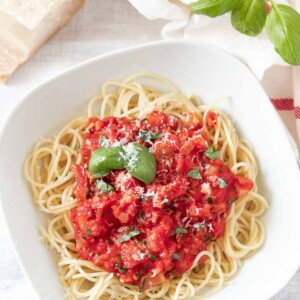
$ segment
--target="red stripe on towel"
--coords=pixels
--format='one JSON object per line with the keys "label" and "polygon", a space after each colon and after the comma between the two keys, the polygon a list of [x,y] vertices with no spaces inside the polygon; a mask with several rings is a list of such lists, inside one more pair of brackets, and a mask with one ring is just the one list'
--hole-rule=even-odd
{"label": "red stripe on towel", "polygon": [[270,99],[272,103],[277,110],[294,110],[294,99],[290,98],[285,98],[287,99]]}
{"label": "red stripe on towel", "polygon": [[298,106],[299,107],[295,107],[295,115],[297,119],[300,119],[300,107]]}

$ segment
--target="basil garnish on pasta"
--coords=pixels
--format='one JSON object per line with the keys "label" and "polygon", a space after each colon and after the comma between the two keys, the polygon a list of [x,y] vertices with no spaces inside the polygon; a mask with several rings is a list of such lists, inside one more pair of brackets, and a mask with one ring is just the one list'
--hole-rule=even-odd
{"label": "basil garnish on pasta", "polygon": [[211,146],[205,151],[205,155],[209,158],[214,161],[215,160],[220,156],[220,151],[215,149],[215,148],[213,145]]}
{"label": "basil garnish on pasta", "polygon": [[134,177],[140,180],[146,184],[150,184],[155,178],[156,174],[156,161],[154,155],[150,152],[148,148],[140,144],[136,143],[129,143],[128,145],[122,146],[105,148],[101,148],[97,150],[93,153],[89,162],[89,170],[93,176],[97,178],[105,176],[109,174],[113,170],[121,169],[125,169]]}
{"label": "basil garnish on pasta", "polygon": [[187,173],[188,178],[189,177],[195,179],[200,179],[198,180],[202,179],[202,177],[200,173],[199,169],[194,169],[190,171]]}
{"label": "basil garnish on pasta", "polygon": [[176,260],[177,260],[181,259],[181,255],[177,253],[173,253],[175,254],[172,254],[172,258]]}
{"label": "basil garnish on pasta", "polygon": [[102,180],[96,180],[95,184],[96,184],[97,187],[101,192],[105,194],[108,193],[112,191],[114,191],[114,187],[111,185],[107,183]]}
{"label": "basil garnish on pasta", "polygon": [[149,141],[157,139],[161,137],[161,134],[160,133],[152,132],[153,131],[140,130],[138,136],[139,140],[144,141]]}
{"label": "basil garnish on pasta", "polygon": [[112,147],[110,148],[101,148],[97,150],[93,153],[89,162],[89,170],[93,176],[97,178],[105,176],[109,174],[112,170],[117,169],[123,169],[124,167],[124,162],[120,153],[124,152],[123,148],[121,147]]}
{"label": "basil garnish on pasta", "polygon": [[188,232],[189,231],[185,228],[181,227],[178,226],[175,231],[176,234],[187,234]]}
{"label": "basil garnish on pasta", "polygon": [[141,232],[138,230],[133,229],[127,234],[122,236],[120,240],[121,242],[125,242],[130,240],[131,238],[136,236],[140,234]]}
{"label": "basil garnish on pasta", "polygon": [[[273,44],[276,51],[282,58],[286,62],[292,65],[300,65],[300,14],[294,9],[287,5],[279,4],[274,0],[265,1],[263,0],[199,0],[192,3],[189,6],[192,13],[205,15],[211,17],[216,17],[222,15],[227,12],[231,12],[231,25],[238,31],[249,36],[255,36],[261,33],[265,25],[266,26],[268,37]],[[266,3],[270,4],[270,10],[267,14],[266,7]]]}

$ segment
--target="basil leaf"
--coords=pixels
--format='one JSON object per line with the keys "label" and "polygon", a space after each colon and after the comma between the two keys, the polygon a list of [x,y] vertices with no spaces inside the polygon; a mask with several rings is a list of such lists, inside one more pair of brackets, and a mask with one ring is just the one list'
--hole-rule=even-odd
{"label": "basil leaf", "polygon": [[114,189],[112,185],[111,187],[111,185],[107,183],[102,180],[96,180],[95,185],[96,183],[97,188],[103,193],[105,194],[110,192],[115,190]]}
{"label": "basil leaf", "polygon": [[[96,173],[91,172],[94,177],[97,178],[104,177],[102,176],[106,176],[112,171],[110,170],[102,169],[104,170],[100,170]],[[89,170],[91,171],[91,169]]]}
{"label": "basil leaf", "polygon": [[189,8],[190,8],[191,12],[195,13],[196,14],[201,14],[206,15],[210,17],[214,17],[222,15],[232,10],[236,7],[239,2],[239,0],[200,0],[198,1],[190,4]]}
{"label": "basil leaf", "polygon": [[266,16],[267,16],[266,12],[265,1],[263,0],[244,0],[239,2],[238,6],[232,11],[231,18],[231,22],[233,27],[240,32],[247,35],[251,36],[255,36],[262,32],[266,21]]}
{"label": "basil leaf", "polygon": [[218,178],[218,184],[220,188],[227,188],[228,186],[228,185],[225,179],[221,178]]}
{"label": "basil leaf", "polygon": [[190,171],[187,173],[187,175],[188,177],[196,179],[202,179],[202,177],[199,171],[199,169],[194,169]]}
{"label": "basil leaf", "polygon": [[209,158],[214,161],[215,160],[220,156],[220,151],[215,149],[215,148],[213,145],[211,146],[205,151],[205,155]]}
{"label": "basil leaf", "polygon": [[172,258],[177,260],[181,259],[181,255],[177,253],[173,253],[175,254],[172,254]]}
{"label": "basil leaf", "polygon": [[129,240],[133,237],[138,235],[142,232],[141,231],[133,229],[134,230],[131,230],[128,234],[124,235],[120,238],[120,242],[124,242]]}
{"label": "basil leaf", "polygon": [[92,235],[92,230],[88,228],[86,229],[86,233],[90,235],[91,233]]}
{"label": "basil leaf", "polygon": [[124,167],[124,162],[120,153],[123,153],[124,151],[122,147],[112,147],[110,148],[101,148],[97,150],[93,153],[89,162],[89,170],[93,176],[97,178],[108,175],[113,169],[123,169]]}
{"label": "basil leaf", "polygon": [[176,234],[187,234],[188,232],[188,230],[182,227],[180,227],[178,226],[175,231]]}
{"label": "basil leaf", "polygon": [[161,134],[159,133],[151,132],[153,131],[140,130],[138,136],[139,140],[144,141],[148,141],[157,139],[161,137]]}
{"label": "basil leaf", "polygon": [[272,2],[271,12],[268,14],[266,24],[267,33],[270,39],[275,46],[275,49],[283,59],[286,62],[293,65],[300,65],[300,15],[297,11],[290,7],[285,5],[280,4],[276,5],[276,4]]}
{"label": "basil leaf", "polygon": [[137,143],[130,143],[122,148],[125,150],[124,154],[121,154],[125,162],[125,168],[131,175],[140,180],[146,184],[152,183],[155,178],[156,174],[156,161],[153,153],[149,153],[149,149],[144,146]]}

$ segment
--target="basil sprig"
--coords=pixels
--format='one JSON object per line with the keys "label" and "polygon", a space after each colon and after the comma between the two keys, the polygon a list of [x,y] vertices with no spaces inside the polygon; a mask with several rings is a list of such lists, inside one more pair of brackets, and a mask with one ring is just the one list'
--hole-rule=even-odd
{"label": "basil sprig", "polygon": [[284,60],[288,63],[292,65],[300,65],[300,14],[289,6],[279,4],[275,6],[272,0],[272,8],[270,13],[267,18],[266,27],[268,35],[275,47],[275,49]]}
{"label": "basil sprig", "polygon": [[148,148],[140,144],[136,143],[130,143],[125,149],[126,154],[124,158],[125,162],[125,167],[128,172],[133,176],[146,184],[150,184],[155,179],[156,173],[156,161],[154,155],[150,152]]}
{"label": "basil sprig", "polygon": [[269,0],[271,4],[271,9],[269,14],[266,13],[265,0],[199,0],[189,5],[192,13],[205,15],[211,17],[219,16],[227,12],[231,12],[231,22],[233,27],[241,33],[251,36],[257,36],[263,29],[266,25],[267,33],[276,50],[284,61],[292,65],[300,65],[300,14],[290,6],[280,4],[276,4],[274,0]]}
{"label": "basil sprig", "polygon": [[240,32],[247,35],[251,36],[255,36],[259,34],[263,30],[266,20],[266,15],[267,17],[265,6],[265,0],[244,0],[239,2],[238,6],[232,11],[231,18],[231,22],[233,27]]}
{"label": "basil sprig", "polygon": [[201,0],[190,4],[190,8],[193,13],[206,15],[210,17],[216,17],[224,14],[229,11],[233,10],[237,5],[239,1],[240,0]]}
{"label": "basil sprig", "polygon": [[97,150],[93,153],[89,162],[89,169],[92,175],[97,178],[102,177],[107,175],[114,169],[123,169],[124,167],[124,163],[123,159],[120,155],[120,152],[124,154],[124,151],[122,147],[113,147],[109,148],[101,148]]}
{"label": "basil sprig", "polygon": [[101,148],[97,150],[93,153],[89,162],[89,171],[95,178],[99,178],[108,175],[112,170],[119,169],[125,169],[134,177],[140,180],[146,184],[150,184],[155,179],[156,173],[156,161],[153,153],[150,153],[149,149],[146,147],[137,143],[130,143],[127,145],[122,147],[118,146],[118,147]]}

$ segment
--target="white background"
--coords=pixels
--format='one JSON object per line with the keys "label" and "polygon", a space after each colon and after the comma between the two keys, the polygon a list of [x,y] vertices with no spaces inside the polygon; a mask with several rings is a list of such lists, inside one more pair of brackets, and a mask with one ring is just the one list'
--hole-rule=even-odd
{"label": "white background", "polygon": [[[32,60],[16,72],[11,80],[9,80],[6,86],[0,86],[0,125],[20,96],[29,89],[41,82],[67,68],[94,56],[113,50],[160,39],[160,30],[165,22],[159,21],[148,21],[143,17],[125,0],[88,0],[83,9],[76,15],[68,26],[60,32],[36,54]],[[37,300],[30,284],[25,277],[14,254],[5,226],[2,215],[0,210],[0,299],[11,300]],[[273,300],[300,300],[300,270],[289,283]],[[284,263],[284,256],[281,262],[273,262],[278,264],[278,272],[280,272],[280,264]],[[42,269],[41,276],[46,276]]]}

